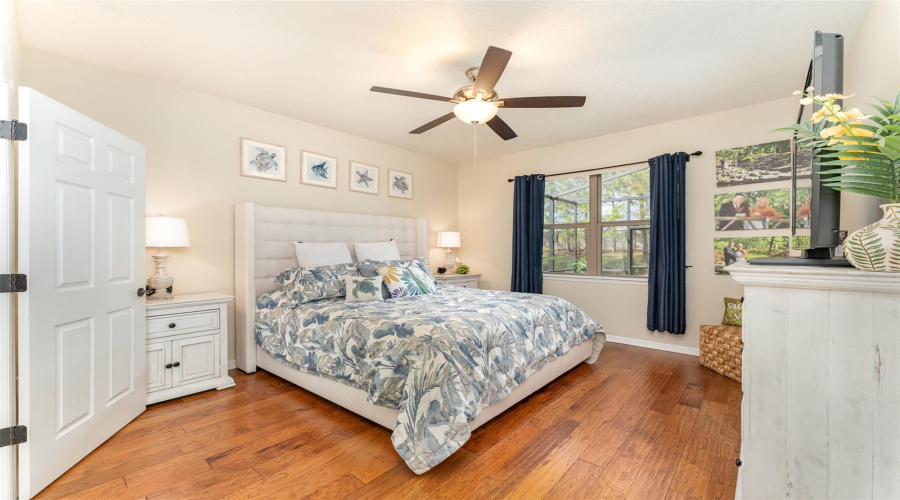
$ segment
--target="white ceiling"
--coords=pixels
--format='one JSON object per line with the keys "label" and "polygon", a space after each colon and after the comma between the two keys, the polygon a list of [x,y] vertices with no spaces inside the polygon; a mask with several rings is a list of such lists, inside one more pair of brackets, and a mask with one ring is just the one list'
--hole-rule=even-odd
{"label": "white ceiling", "polygon": [[372,93],[367,89],[376,85],[449,96],[467,82],[462,71],[479,63],[489,44],[512,50],[513,56],[497,87],[500,96],[587,95],[587,105],[580,109],[501,109],[500,115],[520,136],[505,143],[484,126],[478,126],[478,155],[483,158],[639,127],[785,97],[802,85],[815,29],[845,34],[847,50],[851,47],[868,6],[867,2],[601,2],[590,3],[510,2],[398,3],[364,2],[18,2],[16,6],[23,44],[92,63],[141,74],[190,89],[455,162],[472,160],[472,127],[455,119],[419,136],[407,132],[451,110],[453,104]]}

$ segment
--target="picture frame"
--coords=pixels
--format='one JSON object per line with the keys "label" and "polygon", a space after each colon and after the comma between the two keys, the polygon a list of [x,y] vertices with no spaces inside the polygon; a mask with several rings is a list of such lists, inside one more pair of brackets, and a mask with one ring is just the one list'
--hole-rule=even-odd
{"label": "picture frame", "polygon": [[398,198],[411,200],[413,197],[413,175],[410,173],[400,171],[388,170],[387,187],[388,196]]}
{"label": "picture frame", "polygon": [[287,182],[287,168],[286,147],[266,143],[246,138],[241,138],[239,174],[243,176],[283,182]]}
{"label": "picture frame", "polygon": [[375,195],[379,195],[380,173],[380,168],[374,166],[350,160],[349,189],[351,191]]}
{"label": "picture frame", "polygon": [[338,165],[338,159],[333,157],[303,150],[301,158],[301,183],[314,186],[337,189]]}

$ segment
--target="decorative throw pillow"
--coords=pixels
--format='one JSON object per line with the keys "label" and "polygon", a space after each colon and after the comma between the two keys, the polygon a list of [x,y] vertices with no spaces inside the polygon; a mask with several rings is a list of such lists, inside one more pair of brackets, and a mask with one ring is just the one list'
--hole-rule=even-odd
{"label": "decorative throw pillow", "polygon": [[382,276],[392,298],[396,298],[427,294],[432,293],[435,289],[435,285],[427,279],[419,269],[412,266],[408,267],[388,266],[376,266],[375,268],[379,275]]}
{"label": "decorative throw pillow", "polygon": [[341,264],[333,266],[325,266],[313,269],[293,268],[285,271],[276,276],[275,281],[281,283],[283,289],[293,300],[299,304],[330,298],[344,297],[346,293],[344,282],[341,278],[345,276],[359,276],[358,268],[352,264]]}
{"label": "decorative throw pillow", "polygon": [[724,299],[725,307],[725,311],[722,323],[723,325],[736,326],[742,326],[742,307],[743,299],[726,298]]}
{"label": "decorative throw pillow", "polygon": [[417,268],[421,271],[421,275],[426,277],[433,285],[432,290],[437,287],[438,282],[432,273],[425,257],[420,257],[409,260],[374,261],[370,260],[362,262],[365,264],[370,264],[376,267],[383,266],[391,266],[407,268]]}
{"label": "decorative throw pillow", "polygon": [[346,290],[346,302],[358,302],[383,301],[382,290],[383,277],[379,276],[374,277],[350,276],[342,276]]}
{"label": "decorative throw pillow", "polygon": [[[360,276],[369,278],[379,276],[373,264],[358,263],[357,265],[360,273]],[[391,297],[390,292],[384,284],[382,279],[382,283],[381,290],[383,299],[390,299]]]}

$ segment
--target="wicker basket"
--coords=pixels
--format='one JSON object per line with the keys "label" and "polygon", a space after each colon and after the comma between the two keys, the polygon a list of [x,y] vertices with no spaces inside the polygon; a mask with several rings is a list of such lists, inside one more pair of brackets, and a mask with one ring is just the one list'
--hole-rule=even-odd
{"label": "wicker basket", "polygon": [[743,347],[742,336],[742,328],[738,326],[710,325],[702,325],[700,329],[700,364],[736,381],[741,382],[742,368],[742,351]]}

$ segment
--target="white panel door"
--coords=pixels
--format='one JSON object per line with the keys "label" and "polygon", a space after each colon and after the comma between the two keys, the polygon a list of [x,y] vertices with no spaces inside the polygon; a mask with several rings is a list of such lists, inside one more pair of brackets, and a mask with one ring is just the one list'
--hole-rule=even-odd
{"label": "white panel door", "polygon": [[20,423],[28,427],[28,441],[19,447],[19,497],[32,497],[130,421],[145,410],[145,304],[137,292],[144,280],[144,206],[145,150],[144,146],[33,90],[19,88],[19,117],[29,128],[29,139],[19,145],[19,271],[28,275],[28,291],[18,295]]}

